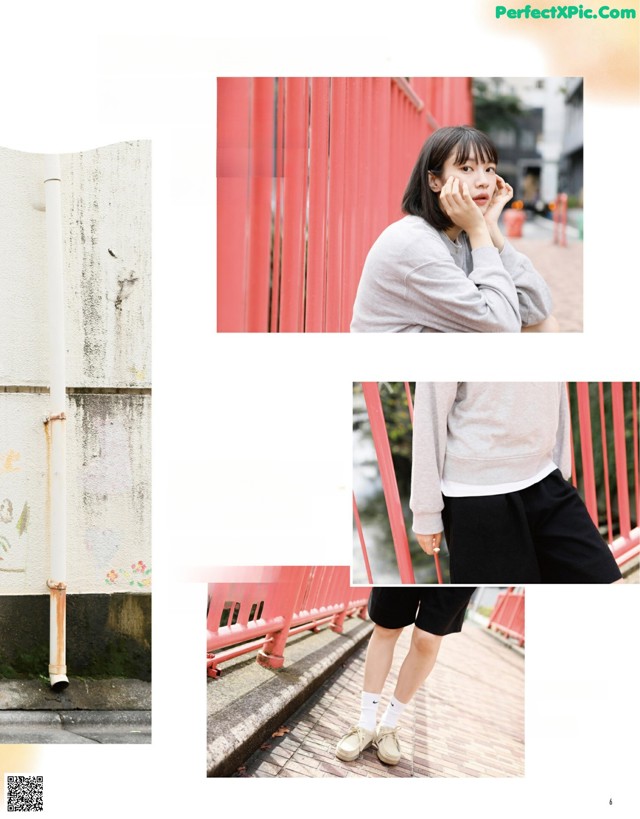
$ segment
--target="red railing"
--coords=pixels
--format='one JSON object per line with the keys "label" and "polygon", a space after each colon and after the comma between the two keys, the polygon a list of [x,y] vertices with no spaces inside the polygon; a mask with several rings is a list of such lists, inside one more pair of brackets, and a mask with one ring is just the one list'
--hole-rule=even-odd
{"label": "red railing", "polygon": [[[603,531],[619,566],[624,569],[640,556],[640,529],[638,522],[640,483],[639,474],[637,383],[630,384],[626,394],[630,396],[625,407],[623,384],[619,382],[608,384],[583,382],[571,386],[569,390],[570,404],[574,404],[578,422],[572,432],[572,481],[581,493],[594,523]],[[401,583],[415,583],[407,535],[378,382],[363,382],[362,387],[380,474]],[[591,407],[598,403],[598,425],[601,444],[602,462],[596,471],[593,444],[594,438]],[[368,573],[368,582],[375,583],[375,569],[367,552],[365,532],[358,513],[357,522],[359,538]],[[409,383],[404,383],[410,420],[413,412]],[[603,499],[604,513],[598,509],[598,489]],[[615,460],[615,483],[611,479],[611,459]],[[635,509],[635,520],[631,513],[632,503]],[[359,508],[354,494],[354,509]],[[613,453],[608,443],[613,440]],[[633,476],[630,486],[629,473]]]}
{"label": "red railing", "polygon": [[341,332],[348,331],[357,286],[368,249],[386,225],[401,217],[401,198],[422,143],[437,127],[472,123],[471,83],[469,78],[222,78],[218,79],[217,330],[223,332]]}
{"label": "red railing", "polygon": [[257,662],[265,667],[280,668],[284,662],[285,642],[292,636],[306,630],[316,630],[325,625],[338,633],[342,632],[344,621],[347,616],[358,615],[364,618],[370,590],[366,588],[352,588],[350,584],[350,568],[345,566],[303,567],[218,567],[213,582],[209,584],[209,605],[207,617],[207,674],[214,677],[219,674],[219,664],[243,654],[258,650]]}
{"label": "red railing", "polygon": [[525,640],[525,608],[524,589],[512,587],[499,595],[489,620],[488,628],[497,631],[505,636],[516,640],[520,646],[524,646]]}

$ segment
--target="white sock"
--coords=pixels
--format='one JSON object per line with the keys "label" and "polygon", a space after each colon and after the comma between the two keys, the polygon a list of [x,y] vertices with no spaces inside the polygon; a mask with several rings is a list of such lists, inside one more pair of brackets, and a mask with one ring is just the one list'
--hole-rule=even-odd
{"label": "white sock", "polygon": [[383,716],[380,725],[386,727],[395,728],[405,708],[408,703],[402,703],[393,696]]}
{"label": "white sock", "polygon": [[373,693],[363,692],[361,696],[361,712],[358,725],[370,731],[374,731],[376,726],[376,722],[378,706],[382,695],[378,693]]}

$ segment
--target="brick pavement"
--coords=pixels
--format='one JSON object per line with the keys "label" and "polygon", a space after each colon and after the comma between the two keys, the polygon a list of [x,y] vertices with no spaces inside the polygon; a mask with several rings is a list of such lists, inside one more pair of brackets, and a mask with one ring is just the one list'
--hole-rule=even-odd
{"label": "brick pavement", "polygon": [[[435,669],[402,716],[400,738],[406,756],[397,767],[386,766],[379,761],[373,749],[368,749],[353,763],[343,763],[334,756],[336,741],[358,717],[366,647],[362,648],[287,722],[282,736],[273,738],[248,760],[242,775],[252,777],[348,777],[366,778],[449,777],[515,777],[524,775],[524,658],[471,622],[466,622],[462,633],[444,638]],[[394,687],[396,676],[409,645],[411,630],[406,628],[399,641],[380,709],[381,714]]]}
{"label": "brick pavement", "polygon": [[559,323],[561,332],[583,332],[583,247],[582,242],[576,239],[570,240],[567,248],[553,244],[551,237],[527,238],[526,236],[520,239],[514,238],[510,240],[514,247],[528,257],[550,287],[554,305],[553,313]]}

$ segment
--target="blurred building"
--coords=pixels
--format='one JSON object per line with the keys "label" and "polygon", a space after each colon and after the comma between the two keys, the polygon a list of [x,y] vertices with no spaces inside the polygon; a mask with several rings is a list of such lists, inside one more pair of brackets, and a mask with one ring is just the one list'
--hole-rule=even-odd
{"label": "blurred building", "polygon": [[553,201],[560,190],[578,194],[582,184],[582,80],[574,78],[553,77],[479,78],[475,81],[476,98],[482,94],[498,101],[513,97],[520,101],[520,114],[511,118],[505,116],[503,124],[498,121],[500,106],[495,106],[496,120],[485,128],[497,145],[500,156],[500,172],[514,188],[516,198],[522,199],[527,206],[540,209],[541,205]]}
{"label": "blurred building", "polygon": [[561,160],[560,167],[560,183],[561,189],[577,199],[581,205],[583,192],[583,78],[568,78],[566,83],[565,113]]}

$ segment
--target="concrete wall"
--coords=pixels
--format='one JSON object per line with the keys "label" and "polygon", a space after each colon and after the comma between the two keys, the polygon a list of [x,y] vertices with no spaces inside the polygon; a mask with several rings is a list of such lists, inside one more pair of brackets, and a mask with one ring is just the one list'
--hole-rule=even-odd
{"label": "concrete wall", "polygon": [[[151,359],[150,144],[134,142],[115,145],[61,157],[66,303],[67,380],[71,387],[150,387]],[[0,338],[0,385],[48,385],[47,289],[44,196],[44,157],[0,148],[0,283],[2,288]]]}
{"label": "concrete wall", "polygon": [[[130,142],[62,157],[62,190],[65,279],[67,374],[68,593],[149,592],[151,575],[150,492],[151,277],[150,188],[150,143]],[[0,458],[0,594],[45,594],[49,563],[47,426],[49,370],[43,157],[0,148]]]}

